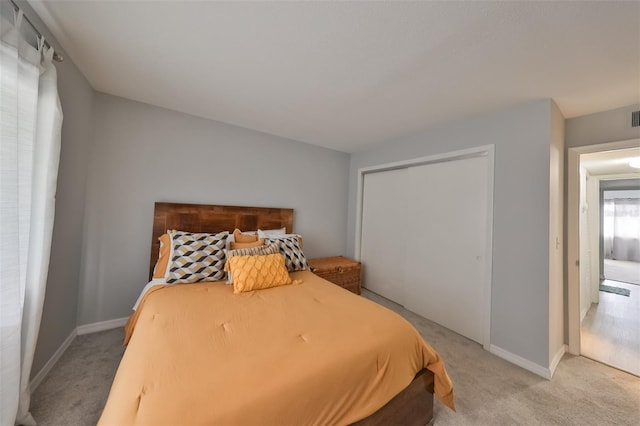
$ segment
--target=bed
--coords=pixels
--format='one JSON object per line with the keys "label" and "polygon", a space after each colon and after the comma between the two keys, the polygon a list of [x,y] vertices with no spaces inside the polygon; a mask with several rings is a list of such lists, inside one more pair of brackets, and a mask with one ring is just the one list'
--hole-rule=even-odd
{"label": "bed", "polygon": [[[366,299],[351,293],[307,271],[290,273],[295,284],[237,294],[223,282],[202,282],[184,285],[159,284],[148,290],[127,324],[128,345],[116,375],[99,425],[160,424],[427,424],[433,417],[433,393],[453,410],[453,389],[442,360],[409,323],[396,314]],[[158,237],[170,229],[214,233],[226,230],[284,228],[290,234],[293,227],[293,209],[218,206],[168,203],[155,203],[150,268],[150,277],[157,260],[159,249]]]}

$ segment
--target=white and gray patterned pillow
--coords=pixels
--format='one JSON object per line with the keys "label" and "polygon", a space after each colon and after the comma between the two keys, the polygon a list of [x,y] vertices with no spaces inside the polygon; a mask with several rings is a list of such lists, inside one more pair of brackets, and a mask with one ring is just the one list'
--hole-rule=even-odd
{"label": "white and gray patterned pillow", "polygon": [[300,244],[299,235],[286,235],[288,236],[267,238],[265,243],[270,244],[277,242],[280,242],[280,253],[285,257],[285,264],[289,272],[308,270],[309,268],[307,260],[301,248]]}
{"label": "white and gray patterned pillow", "polygon": [[224,279],[226,275],[224,270],[225,260],[225,255],[224,251],[228,235],[227,231],[216,234],[198,233],[192,233],[181,231],[169,230],[168,234],[171,239],[171,256],[168,269],[167,283],[193,283],[203,281],[215,281]]}
{"label": "white and gray patterned pillow", "polygon": [[226,283],[229,284],[233,284],[233,279],[231,271],[229,269],[227,261],[231,258],[237,256],[267,255],[271,254],[275,254],[279,253],[280,249],[280,242],[271,244],[248,248],[236,249],[231,250],[225,249],[226,262],[224,268],[227,273],[228,277]]}

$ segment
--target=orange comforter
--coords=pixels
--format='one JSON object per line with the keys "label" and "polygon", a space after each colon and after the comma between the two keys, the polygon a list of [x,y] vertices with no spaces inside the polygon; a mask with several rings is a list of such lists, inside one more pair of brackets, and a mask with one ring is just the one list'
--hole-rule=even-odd
{"label": "orange comforter", "polygon": [[452,384],[438,355],[408,322],[398,315],[366,299],[348,292],[308,272],[291,273],[293,279],[301,279],[304,283],[234,295],[232,287],[219,282],[155,287],[147,294],[129,322],[130,340],[115,378],[99,425],[257,424],[265,425],[306,424],[350,424],[375,412],[406,387],[424,366],[435,373],[435,394],[447,405],[453,409]]}

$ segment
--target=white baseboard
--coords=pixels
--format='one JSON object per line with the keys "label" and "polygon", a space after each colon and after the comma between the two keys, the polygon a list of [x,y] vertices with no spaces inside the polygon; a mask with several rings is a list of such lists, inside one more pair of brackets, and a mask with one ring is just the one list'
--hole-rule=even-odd
{"label": "white baseboard", "polygon": [[37,374],[33,378],[30,382],[30,387],[32,394],[38,386],[43,382],[45,378],[70,345],[76,337],[77,333],[77,329],[74,329],[70,334],[63,342],[53,355],[45,364]]}
{"label": "white baseboard", "polygon": [[121,318],[110,320],[82,325],[77,327],[77,335],[81,335],[93,333],[112,329],[124,326],[129,318],[128,317]]}
{"label": "white baseboard", "polygon": [[552,359],[550,365],[549,369],[550,373],[550,378],[552,378],[559,363],[564,355],[568,350],[568,346],[564,343],[558,350]]}
{"label": "white baseboard", "polygon": [[544,378],[550,380],[552,375],[550,369],[544,367],[526,359],[519,356],[494,345],[490,345],[490,351],[491,353],[512,363],[531,372]]}
{"label": "white baseboard", "polygon": [[124,326],[128,319],[128,317],[88,324],[76,327],[63,342],[53,355],[42,368],[34,377],[30,382],[30,386],[32,393],[39,386],[73,341],[77,335],[81,335],[88,334],[120,327]]}

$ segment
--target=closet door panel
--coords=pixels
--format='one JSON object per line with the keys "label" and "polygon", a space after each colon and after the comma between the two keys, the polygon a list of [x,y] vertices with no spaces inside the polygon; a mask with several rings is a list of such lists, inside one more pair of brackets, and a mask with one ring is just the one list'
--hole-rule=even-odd
{"label": "closet door panel", "polygon": [[401,169],[367,174],[364,176],[361,245],[361,259],[363,263],[364,279],[364,287],[400,304],[404,304],[404,291],[403,287],[405,256],[405,242],[401,236],[406,222],[408,201],[406,179],[407,181],[408,169]]}
{"label": "closet door panel", "polygon": [[405,307],[414,312],[478,342],[483,342],[484,318],[482,310],[485,274],[485,256],[487,236],[488,170],[488,161],[486,157],[464,159],[408,168],[408,218],[402,234],[406,244],[405,261]]}

